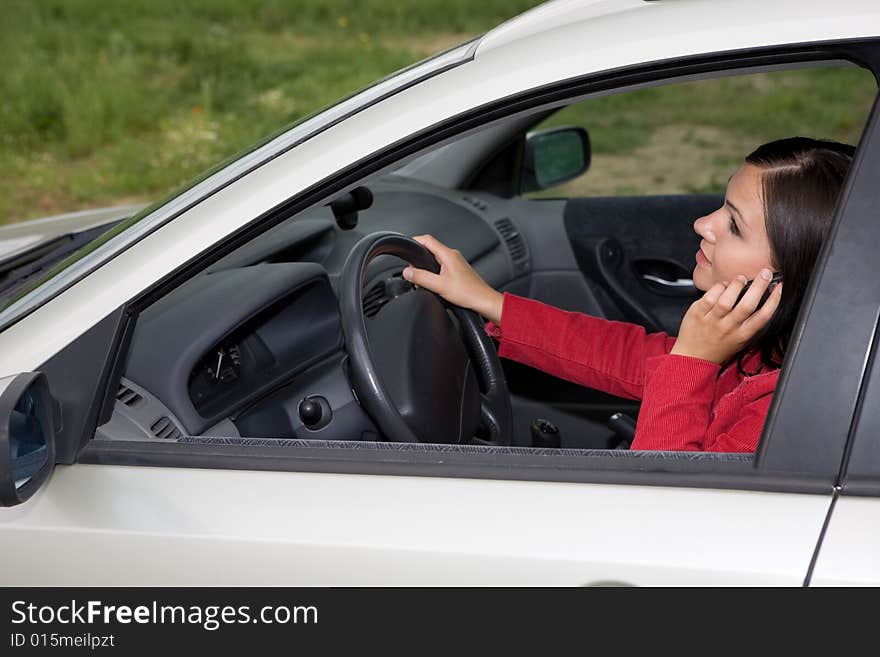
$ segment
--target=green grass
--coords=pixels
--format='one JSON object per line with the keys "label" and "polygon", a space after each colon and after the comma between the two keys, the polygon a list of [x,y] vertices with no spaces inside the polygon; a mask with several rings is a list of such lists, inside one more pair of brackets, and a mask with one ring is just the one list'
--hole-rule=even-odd
{"label": "green grass", "polygon": [[[160,198],[210,167],[297,120],[413,62],[479,34],[507,18],[540,3],[536,0],[77,0],[5,0],[0,33],[0,223],[95,206]],[[684,190],[701,190],[724,183],[730,169],[751,147],[771,136],[801,133],[855,140],[860,130],[875,87],[863,70],[793,72],[772,83],[730,79],[608,97],[568,111],[557,122],[579,122],[589,128],[598,166],[603,159],[629,157],[637,163],[665,135],[711,155],[711,176],[682,182]],[[611,192],[639,188],[638,171],[617,174]],[[596,165],[584,179],[593,183],[592,193],[605,189]],[[664,174],[649,175],[662,187]]]}
{"label": "green grass", "polygon": [[657,87],[589,100],[567,107],[540,126],[579,125],[589,130],[594,161],[590,171],[575,182],[536,196],[556,196],[562,194],[623,194],[639,192],[674,193],[723,192],[728,178],[748,153],[761,144],[779,138],[800,135],[857,143],[878,89],[871,72],[854,67],[825,67],[729,77]]}
{"label": "green grass", "polygon": [[[608,97],[573,106],[555,116],[553,121],[557,124],[574,119],[597,128],[592,144],[595,152],[608,154],[630,151],[647,143],[657,125],[680,124],[718,126],[752,140],[764,140],[775,135],[803,132],[831,138],[851,141],[858,138],[876,89],[872,75],[864,69],[849,67],[813,69],[731,77],[646,89]],[[652,108],[649,114],[641,110],[646,107]]]}
{"label": "green grass", "polygon": [[6,0],[0,25],[0,156],[0,223],[106,203],[159,197],[214,164],[304,116],[418,60],[477,35],[509,17],[538,4],[538,0],[312,0],[281,1],[249,0],[174,1],[168,0]]}

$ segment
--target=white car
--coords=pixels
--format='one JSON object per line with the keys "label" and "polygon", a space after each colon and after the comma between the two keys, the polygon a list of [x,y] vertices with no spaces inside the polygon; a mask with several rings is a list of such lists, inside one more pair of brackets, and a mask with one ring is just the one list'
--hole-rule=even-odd
{"label": "white car", "polygon": [[[880,294],[876,261],[880,232],[880,114],[863,107],[857,155],[755,455],[629,451],[609,416],[637,413],[637,405],[503,363],[474,315],[456,311],[456,324],[431,294],[414,290],[399,276],[405,261],[432,264],[407,236],[429,232],[461,251],[492,286],[565,307],[672,331],[696,293],[689,278],[697,241],[692,220],[720,202],[717,193],[691,193],[655,174],[659,189],[535,193],[566,181],[615,179],[619,162],[590,150],[604,123],[566,124],[563,112],[589,117],[595,104],[637,93],[646,113],[664,90],[741,80],[757,89],[802,69],[841,69],[873,104],[880,72],[880,5],[874,0],[827,2],[733,0],[555,0],[388,79],[293,127],[160,205],[48,220],[0,230],[3,306],[0,318],[0,496],[0,585],[843,585],[880,583],[880,360],[874,358]],[[673,135],[662,149],[635,151],[670,174],[693,154],[687,137]],[[560,446],[531,430],[538,417],[557,425]],[[824,102],[806,93],[792,107]],[[757,144],[735,145],[741,158]],[[457,367],[476,367],[478,382]]]}

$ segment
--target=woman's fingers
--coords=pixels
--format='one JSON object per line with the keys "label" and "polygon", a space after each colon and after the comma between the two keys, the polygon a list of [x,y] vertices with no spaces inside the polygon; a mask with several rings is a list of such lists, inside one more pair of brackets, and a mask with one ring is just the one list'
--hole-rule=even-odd
{"label": "woman's fingers", "polygon": [[744,275],[739,275],[728,284],[715,305],[712,310],[713,314],[720,318],[726,316],[738,305],[737,300],[744,287],[748,283],[748,279]]}
{"label": "woman's fingers", "polygon": [[720,364],[724,363],[747,345],[757,332],[767,324],[780,303],[781,285],[777,287],[759,310],[755,310],[770,281],[760,275],[738,301],[747,281],[743,275],[731,282],[716,283],[697,301],[690,308],[683,319],[671,354],[696,357]]}
{"label": "woman's fingers", "polygon": [[422,287],[439,294],[442,293],[443,281],[440,275],[421,269],[416,268],[408,265],[402,272],[403,277],[408,281],[420,287]]}
{"label": "woman's fingers", "polygon": [[431,235],[418,235],[413,237],[435,256],[441,267],[439,275],[410,266],[405,269],[403,274],[406,279],[441,296],[452,304],[476,311],[492,321],[500,321],[500,315],[504,297],[487,284],[474,270],[458,250],[447,247]]}
{"label": "woman's fingers", "polygon": [[413,236],[413,239],[421,244],[434,255],[438,262],[442,265],[447,265],[450,259],[454,255],[454,250],[445,245],[431,235],[430,234]]}
{"label": "woman's fingers", "polygon": [[411,238],[417,241],[427,248],[433,252],[434,247],[443,247],[445,246],[430,234],[423,234],[421,235],[416,235]]}
{"label": "woman's fingers", "polygon": [[727,317],[737,323],[742,323],[750,317],[755,311],[770,283],[773,274],[766,268],[751,282],[743,275],[738,275],[732,282],[725,284],[717,284],[706,293],[703,298],[705,311],[720,319]]}
{"label": "woman's fingers", "polygon": [[721,283],[716,283],[698,300],[703,314],[707,314],[712,311],[725,289],[725,285]]}
{"label": "woman's fingers", "polygon": [[751,314],[742,324],[742,328],[750,337],[756,333],[767,324],[780,303],[782,290],[782,283],[778,283],[774,288],[761,308]]}
{"label": "woman's fingers", "polygon": [[454,282],[460,269],[456,264],[457,251],[446,246],[430,234],[412,236],[417,241],[432,253],[441,266],[440,274],[435,274],[426,270],[416,268],[410,265],[404,269],[403,274],[405,279],[419,286],[441,295],[448,293],[450,284],[454,287]]}
{"label": "woman's fingers", "polygon": [[753,314],[758,306],[762,297],[768,288],[772,275],[769,269],[761,269],[760,274],[754,279],[740,301],[733,310],[732,317],[739,322],[743,322]]}

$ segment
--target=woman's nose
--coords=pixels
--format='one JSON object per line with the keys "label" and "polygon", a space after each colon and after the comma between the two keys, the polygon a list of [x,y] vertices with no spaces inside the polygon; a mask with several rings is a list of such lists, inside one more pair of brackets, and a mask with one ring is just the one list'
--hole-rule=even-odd
{"label": "woman's nose", "polygon": [[696,233],[711,243],[714,243],[716,239],[715,233],[712,229],[711,219],[712,215],[711,214],[698,218],[694,223],[694,229]]}

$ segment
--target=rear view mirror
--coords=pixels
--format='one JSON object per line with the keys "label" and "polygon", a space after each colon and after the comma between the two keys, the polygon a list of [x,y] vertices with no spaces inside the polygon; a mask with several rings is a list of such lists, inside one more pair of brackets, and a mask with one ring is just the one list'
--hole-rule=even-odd
{"label": "rear view mirror", "polygon": [[14,506],[27,500],[44,482],[54,467],[54,428],[53,403],[44,373],[29,372],[0,379],[0,506]]}
{"label": "rear view mirror", "polygon": [[581,127],[561,127],[530,133],[526,137],[520,193],[525,193],[549,188],[578,177],[589,168],[591,157],[591,149],[588,133]]}

